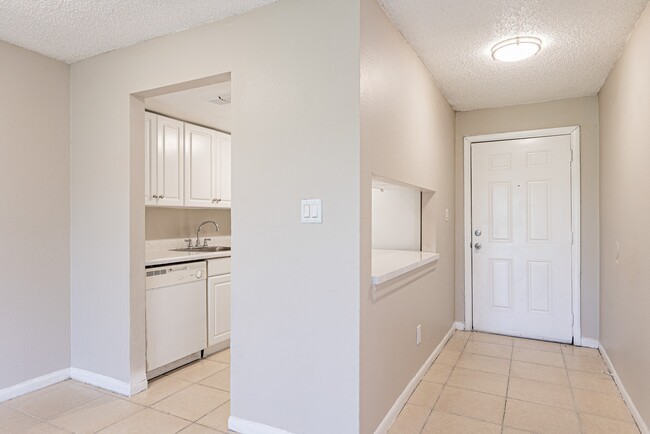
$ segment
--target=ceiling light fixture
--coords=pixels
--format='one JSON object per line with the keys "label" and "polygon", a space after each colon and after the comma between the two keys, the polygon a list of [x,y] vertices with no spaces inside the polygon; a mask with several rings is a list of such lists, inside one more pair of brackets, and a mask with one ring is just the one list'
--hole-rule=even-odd
{"label": "ceiling light fixture", "polygon": [[493,59],[506,62],[513,62],[520,61],[535,55],[541,50],[542,42],[539,38],[526,36],[528,37],[517,37],[505,40],[496,44],[492,48],[492,55]]}

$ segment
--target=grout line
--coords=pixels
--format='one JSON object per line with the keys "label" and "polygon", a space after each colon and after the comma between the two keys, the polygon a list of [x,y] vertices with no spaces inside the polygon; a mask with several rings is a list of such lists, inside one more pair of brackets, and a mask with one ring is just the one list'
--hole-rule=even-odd
{"label": "grout line", "polygon": [[[452,367],[452,371],[443,384],[443,388],[437,398],[433,408],[430,411],[427,417],[427,421],[435,409],[435,406],[439,400],[441,395],[447,387],[470,391],[470,392],[481,393],[502,398],[504,398],[504,405],[505,403],[505,397],[498,395],[491,394],[486,392],[478,391],[448,384],[449,379],[457,367],[461,369],[465,369],[467,368],[458,367],[456,362]],[[447,414],[478,421],[495,425],[497,425],[496,423],[482,419],[477,418],[463,414],[452,413],[450,412],[444,412]],[[461,355],[465,352],[466,344],[470,341],[467,339],[461,351]],[[486,373],[482,371],[470,370],[475,372]],[[419,431],[422,433],[424,427]],[[501,424],[502,430],[503,428],[503,424]],[[501,360],[507,360],[502,358],[501,358]],[[497,375],[503,375],[501,374],[494,374]],[[505,406],[504,411],[505,413]],[[503,416],[502,421],[503,423]],[[426,420],[425,425],[426,427]]]}
{"label": "grout line", "polygon": [[502,416],[501,427],[502,432],[503,432],[505,424],[505,415],[507,407],[508,397],[512,367],[512,363],[514,354],[514,340],[513,343],[513,348],[509,364],[507,385],[505,394],[504,403],[504,407]]}
{"label": "grout line", "polygon": [[574,411],[576,415],[578,422],[579,429],[581,433],[584,433],[582,421],[579,414],[574,392],[568,372],[569,371],[566,365],[566,361],[564,352],[562,352],[562,358],[566,375],[568,380],[570,392],[572,397],[573,407],[574,405]]}
{"label": "grout line", "polygon": [[100,432],[121,422],[135,415],[147,410],[148,408],[149,407],[144,407],[144,408],[131,414],[126,417],[114,422],[107,426],[99,429],[97,432]]}
{"label": "grout line", "polygon": [[[17,408],[11,407],[13,406],[6,405],[7,408],[23,414],[27,416],[37,420],[41,422],[49,423],[47,419],[43,419],[39,417]],[[5,403],[1,404],[0,405],[5,405],[3,404]],[[21,395],[24,396],[26,395]]]}
{"label": "grout line", "polygon": [[[448,381],[456,367],[458,360],[458,358],[455,363],[452,367],[452,369],[450,373],[445,380],[446,381],[442,384],[442,388],[432,407],[428,413],[424,423],[422,427],[419,432],[421,434],[435,408],[442,394],[447,386]],[[450,339],[447,342],[441,351],[441,354],[447,347],[447,346],[453,337],[455,333],[454,333]],[[469,339],[466,339],[462,349],[460,350],[461,354],[461,356],[463,352]],[[419,384],[423,381],[422,379],[418,385],[419,387]],[[431,366],[435,363],[435,359],[434,361]],[[439,383],[433,383],[436,384],[441,384]],[[450,366],[448,365],[443,365],[446,366]],[[471,336],[471,331],[470,334]],[[408,405],[408,400],[407,403]]]}

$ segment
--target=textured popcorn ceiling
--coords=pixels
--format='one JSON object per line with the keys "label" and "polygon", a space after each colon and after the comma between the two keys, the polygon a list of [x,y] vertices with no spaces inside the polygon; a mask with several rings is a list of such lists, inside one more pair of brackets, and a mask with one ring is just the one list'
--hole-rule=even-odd
{"label": "textured popcorn ceiling", "polygon": [[51,0],[0,0],[0,39],[33,51],[70,63],[102,53],[138,43],[150,39],[235,15],[277,1],[272,0]]}
{"label": "textured popcorn ceiling", "polygon": [[[559,99],[597,94],[603,84],[648,0],[379,0],[387,13],[423,62],[454,109],[461,111]],[[537,56],[517,63],[503,63],[491,59],[491,46],[504,39],[524,35],[537,36],[543,40],[543,49]]]}

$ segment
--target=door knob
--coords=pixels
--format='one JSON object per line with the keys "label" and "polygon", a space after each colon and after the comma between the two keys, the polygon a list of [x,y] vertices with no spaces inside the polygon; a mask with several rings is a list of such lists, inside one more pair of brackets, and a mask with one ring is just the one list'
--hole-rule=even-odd
{"label": "door knob", "polygon": [[474,233],[475,235],[476,236],[481,236],[482,234],[482,233],[478,228],[477,231],[476,229]]}
{"label": "door knob", "polygon": [[482,248],[482,244],[480,243],[475,243],[474,247],[475,247],[476,250],[480,250]]}

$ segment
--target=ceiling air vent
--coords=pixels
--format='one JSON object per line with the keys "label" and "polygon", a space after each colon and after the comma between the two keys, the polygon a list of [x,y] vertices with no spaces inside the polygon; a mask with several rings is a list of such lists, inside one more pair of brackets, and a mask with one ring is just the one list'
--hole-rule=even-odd
{"label": "ceiling air vent", "polygon": [[212,96],[207,100],[211,103],[219,105],[226,105],[231,103],[231,95],[229,94],[225,94],[221,95]]}

